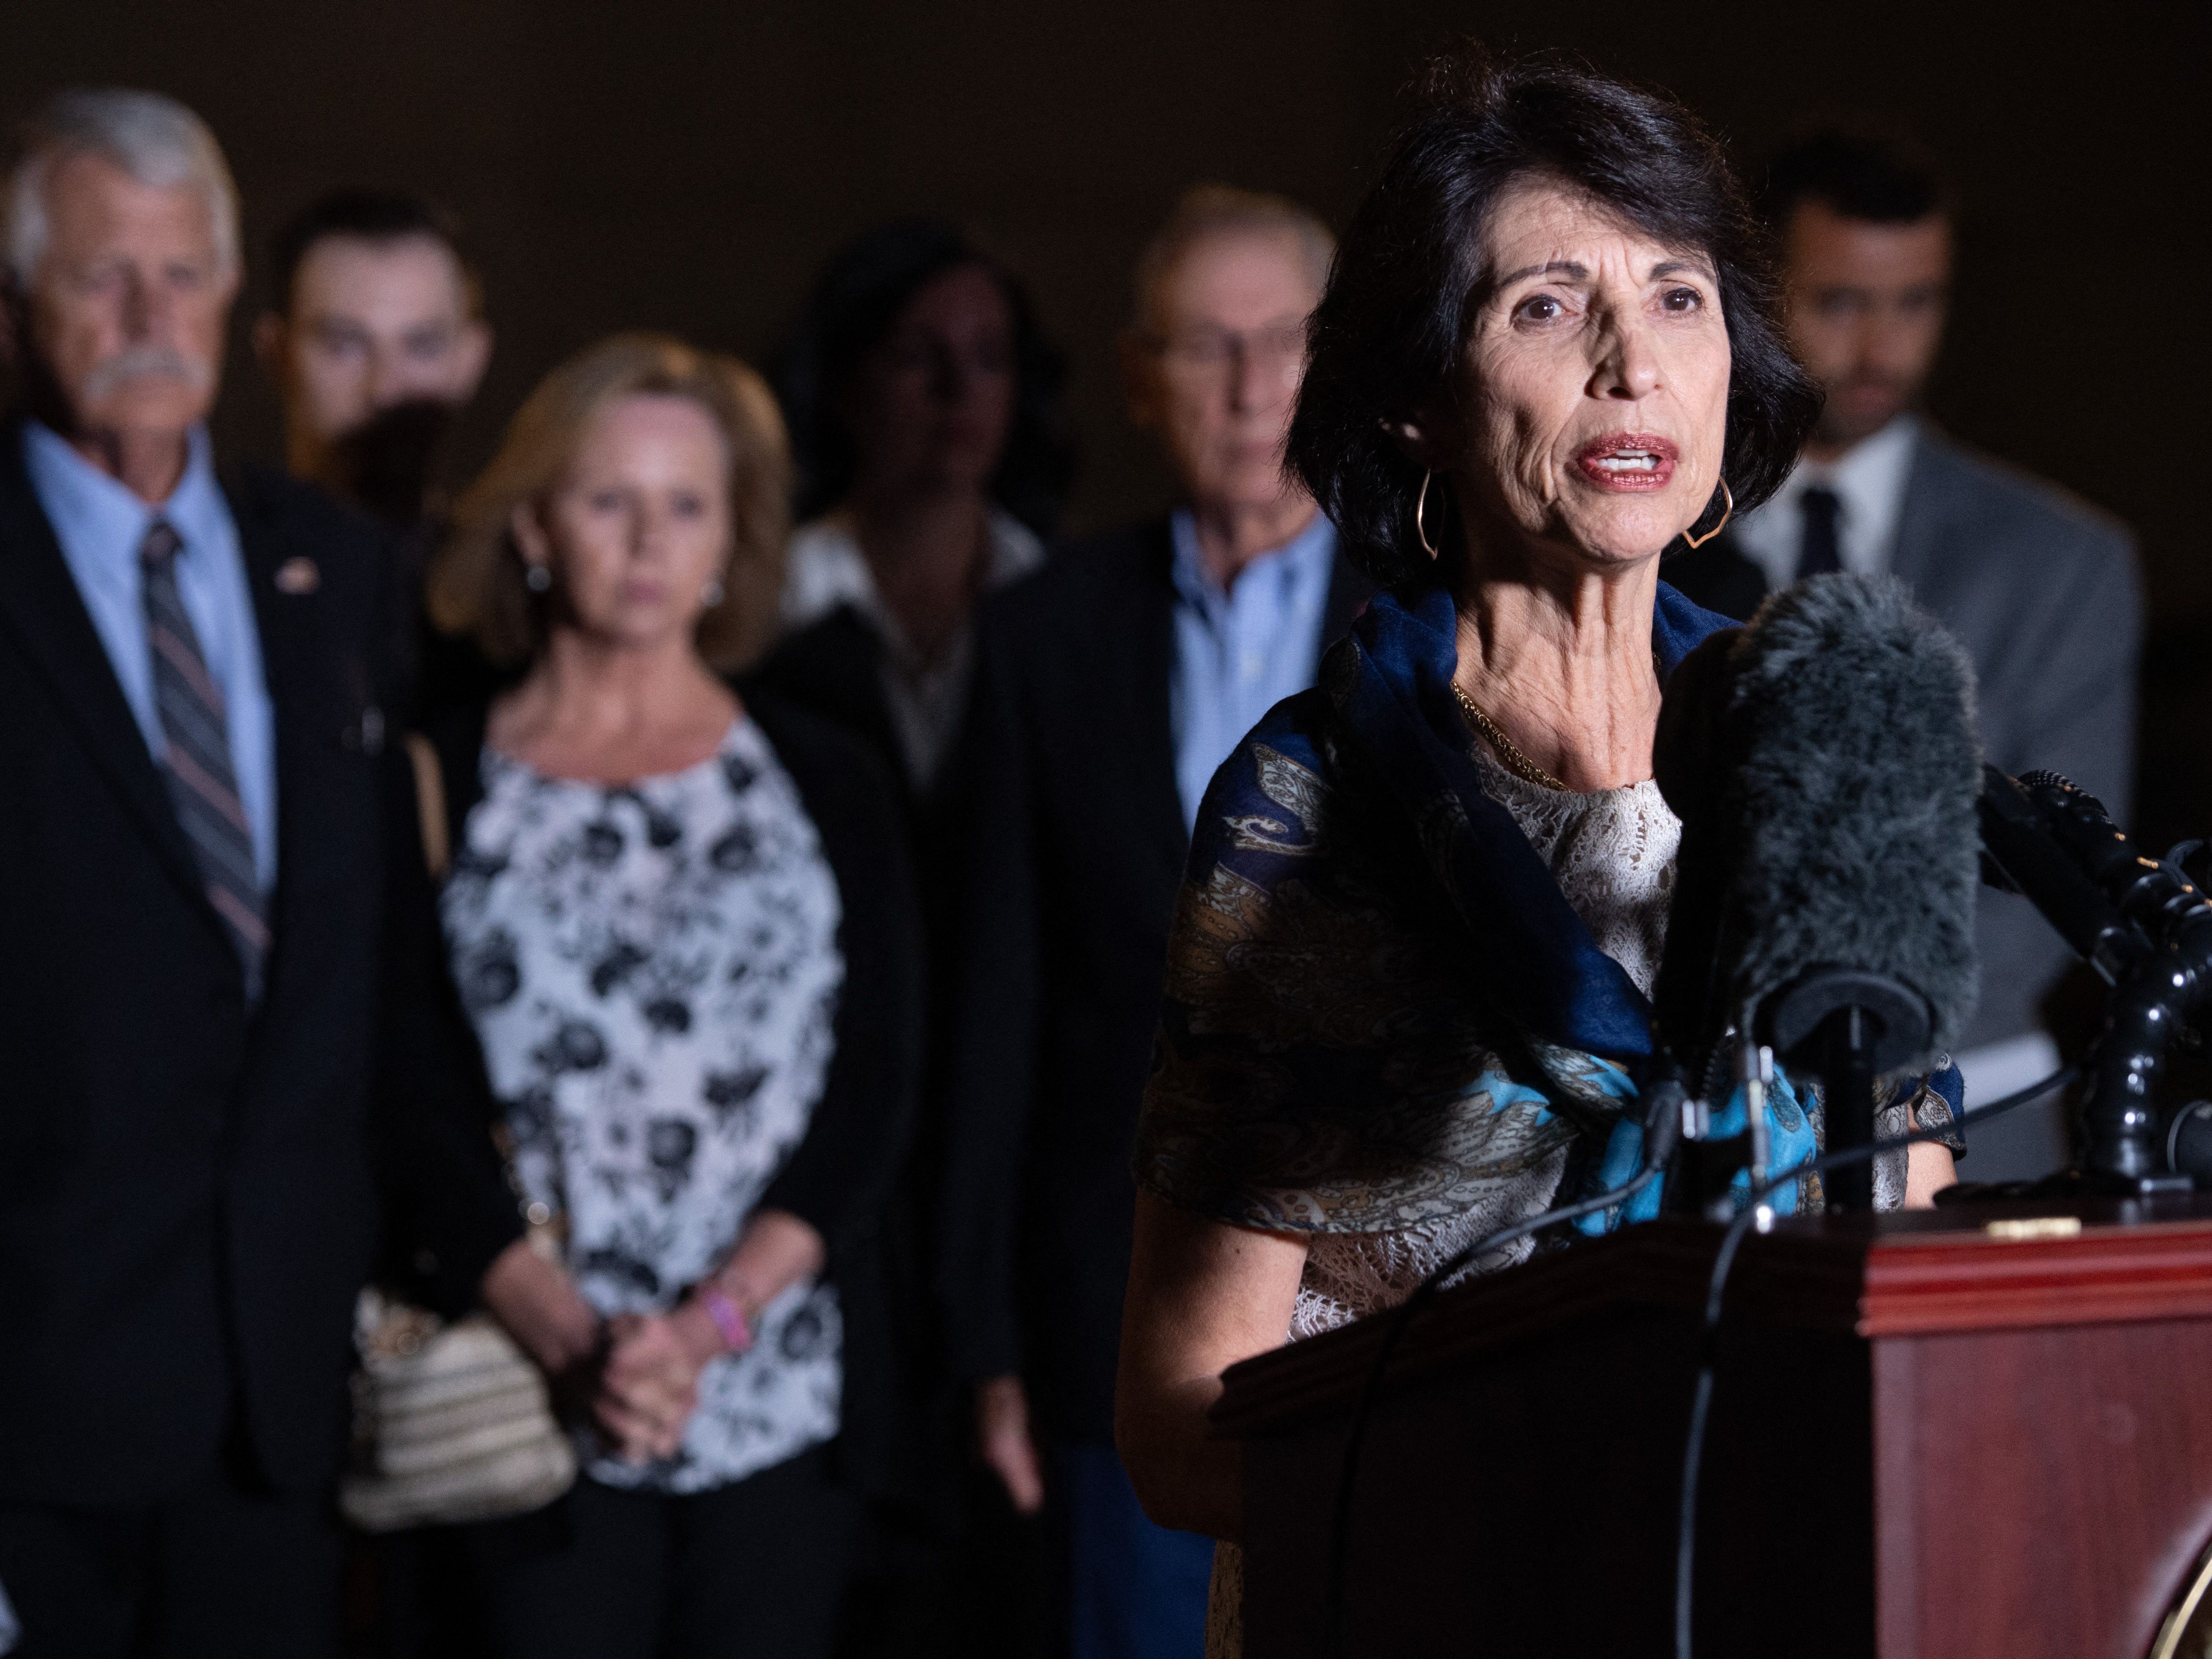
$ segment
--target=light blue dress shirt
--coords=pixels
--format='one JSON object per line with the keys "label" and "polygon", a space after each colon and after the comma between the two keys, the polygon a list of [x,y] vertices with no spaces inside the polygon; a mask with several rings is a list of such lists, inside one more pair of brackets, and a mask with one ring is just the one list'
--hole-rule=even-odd
{"label": "light blue dress shirt", "polygon": [[1224,592],[1205,572],[1193,515],[1182,510],[1172,514],[1175,649],[1170,700],[1177,785],[1187,830],[1194,830],[1204,793],[1215,771],[1273,705],[1314,684],[1322,643],[1319,635],[1334,570],[1336,536],[1332,523],[1320,514],[1290,543],[1252,559]]}
{"label": "light blue dress shirt", "polygon": [[211,676],[223,693],[231,761],[253,843],[257,874],[264,892],[273,887],[276,860],[274,724],[250,584],[237,528],[213,470],[210,443],[204,428],[192,430],[185,473],[166,503],[151,507],[39,422],[23,428],[24,456],[30,480],[134,716],[157,763],[167,751],[156,704],[138,553],[147,530],[158,515],[183,538],[176,568],[179,592]]}

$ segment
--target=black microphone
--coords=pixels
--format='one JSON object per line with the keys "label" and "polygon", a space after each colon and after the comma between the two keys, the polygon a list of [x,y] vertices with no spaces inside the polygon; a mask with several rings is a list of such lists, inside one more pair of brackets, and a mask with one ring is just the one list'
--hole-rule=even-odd
{"label": "black microphone", "polygon": [[2032,772],[2014,779],[1986,767],[1979,807],[1986,880],[2000,889],[2026,896],[2112,989],[2089,1067],[2093,1085],[2083,1117],[2080,1179],[2100,1189],[2142,1195],[2191,1188],[2174,1137],[2160,1135],[2153,1094],[2171,1045],[2212,1006],[2212,909],[2184,861],[2201,855],[2202,843],[2185,843],[2165,860],[2147,856],[2116,826],[2100,801],[2056,773]]}
{"label": "black microphone", "polygon": [[[1796,1071],[1821,1076],[1830,1150],[1870,1142],[1876,1078],[1922,1066],[1958,1038],[1976,1002],[1974,908],[1980,872],[1976,811],[1981,780],[1971,663],[1962,647],[1889,579],[1838,574],[1811,578],[1768,599],[1748,625],[1708,639],[1679,665],[1667,689],[1654,758],[1659,787],[1684,825],[1668,937],[1653,998],[1662,1042],[1711,1093],[1729,1033],[1768,1046]],[[1872,1170],[1863,1163],[1829,1189],[1843,1207],[1871,1207]]]}

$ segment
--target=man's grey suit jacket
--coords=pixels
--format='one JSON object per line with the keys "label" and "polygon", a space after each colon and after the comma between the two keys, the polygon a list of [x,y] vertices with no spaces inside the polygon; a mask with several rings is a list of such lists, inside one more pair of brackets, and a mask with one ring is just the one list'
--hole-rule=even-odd
{"label": "man's grey suit jacket", "polygon": [[[2142,604],[2132,537],[2122,524],[2046,483],[1960,446],[1923,423],[1910,470],[1891,567],[1929,611],[1962,641],[1974,659],[1984,757],[2009,775],[2042,768],[2062,773],[2100,799],[2124,828],[2131,811]],[[1960,1050],[2018,1036],[2039,1025],[2038,1005],[2070,960],[2069,950],[2025,900],[1984,890],[1978,920],[1978,945],[1983,963],[1981,1002]]]}

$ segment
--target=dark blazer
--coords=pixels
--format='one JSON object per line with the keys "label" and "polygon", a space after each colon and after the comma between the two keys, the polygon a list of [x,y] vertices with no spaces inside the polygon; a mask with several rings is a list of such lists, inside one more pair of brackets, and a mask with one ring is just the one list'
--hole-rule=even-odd
{"label": "dark blazer", "polygon": [[890,786],[891,799],[908,832],[927,922],[933,937],[949,910],[945,879],[949,847],[958,830],[951,809],[963,795],[966,757],[960,743],[952,744],[927,789],[917,789],[906,769],[896,729],[883,687],[883,643],[875,631],[853,606],[844,605],[781,641],[763,662],[739,680],[740,694],[769,693],[781,702],[817,714],[857,738],[874,757]]}
{"label": "dark blazer", "polygon": [[914,786],[884,688],[884,647],[879,635],[849,604],[787,636],[739,685],[748,699],[767,694],[829,719],[868,748],[895,791],[891,817],[908,848],[915,873],[927,967],[925,1036],[921,1077],[908,1155],[886,1203],[878,1242],[879,1276],[889,1302],[901,1416],[896,1437],[903,1454],[889,1486],[904,1505],[945,1528],[956,1527],[960,1474],[969,1462],[964,1400],[948,1372],[933,1280],[939,1254],[937,1197],[941,1182],[946,1082],[945,1034],[951,1024],[949,966],[957,941],[959,822],[955,808],[964,797],[967,747],[954,742],[927,789]]}
{"label": "dark blazer", "polygon": [[[416,1019],[391,969],[397,951],[422,946],[426,915],[402,915],[393,869],[420,861],[419,842],[397,814],[404,760],[381,741],[383,544],[374,529],[305,486],[254,472],[228,489],[251,580],[276,726],[278,864],[265,996],[248,1012],[238,961],[211,907],[157,770],[24,471],[18,430],[0,434],[0,1052],[8,1057],[0,1128],[0,1500],[131,1504],[158,1499],[212,1471],[235,1428],[262,1474],[282,1487],[310,1486],[331,1476],[343,1440],[352,1309],[380,1237],[380,1170],[401,1173],[424,1194],[406,1211],[449,1223],[416,1250],[450,1304],[464,1303],[490,1259],[520,1231],[483,1128],[482,1104],[442,1087],[396,1093],[372,1086],[390,1032],[422,1052],[438,1041],[435,1022]],[[320,580],[313,592],[279,592],[272,574],[296,558],[311,559]]]}
{"label": "dark blazer", "polygon": [[[1168,930],[1188,845],[1176,780],[1170,708],[1173,641],[1172,544],[1165,520],[1061,550],[1043,569],[988,601],[980,626],[971,732],[973,769],[965,824],[958,1022],[954,1029],[941,1292],[955,1360],[965,1377],[1022,1373],[1042,1425],[1064,1438],[1110,1443],[1114,1377],[1135,1198],[1130,1164],[1141,1093],[1160,1012]],[[1372,589],[1340,556],[1324,616],[1324,642],[1346,630]]]}
{"label": "dark blazer", "polygon": [[[888,1304],[878,1235],[882,1203],[904,1152],[917,1083],[921,1040],[921,941],[911,873],[889,781],[867,750],[836,726],[757,685],[746,686],[744,703],[795,783],[838,888],[842,915],[838,938],[846,968],[834,1022],[835,1049],[809,1129],[758,1202],[801,1217],[823,1236],[828,1249],[827,1278],[837,1287],[845,1326],[840,1462],[863,1490],[879,1491],[895,1470],[899,1430]],[[434,720],[426,731],[440,757],[452,847],[462,846],[467,815],[483,798],[481,761],[488,708],[481,702]],[[447,1007],[459,1009],[448,975],[443,987]],[[481,1051],[471,1051],[471,1065],[481,1076]]]}
{"label": "dark blazer", "polygon": [[761,689],[819,714],[861,739],[875,754],[903,803],[911,807],[914,792],[899,762],[899,741],[881,683],[882,647],[878,635],[854,607],[842,605],[807,626],[783,638],[761,665],[743,678],[742,684]]}

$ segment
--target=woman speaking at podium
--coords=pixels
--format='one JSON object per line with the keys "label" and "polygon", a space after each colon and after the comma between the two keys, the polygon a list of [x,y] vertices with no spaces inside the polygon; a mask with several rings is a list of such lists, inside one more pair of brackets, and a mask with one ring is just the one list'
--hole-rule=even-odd
{"label": "woman speaking at podium", "polygon": [[[1205,1432],[1226,1364],[1399,1302],[1459,1247],[1633,1172],[1640,1146],[1631,1067],[1644,1053],[1680,829],[1650,778],[1662,678],[1724,621],[1661,584],[1661,553],[1765,499],[1789,473],[1819,397],[1788,351],[1742,197],[1712,138],[1674,104],[1547,58],[1505,63],[1473,49],[1441,66],[1347,234],[1317,312],[1288,457],[1383,595],[1325,663],[1319,687],[1276,707],[1217,773],[1200,814],[1171,944],[1164,1022],[1135,1153],[1139,1195],[1118,1389],[1118,1440],[1134,1486],[1156,1522],[1233,1540],[1240,1510],[1235,1452]],[[1778,1168],[1810,1154],[1814,1132],[1785,1089],[1773,1108]],[[1214,1651],[1234,1645],[1233,1551],[1216,1565]],[[1948,1180],[1948,1151],[1914,1147],[1908,1200]],[[1527,1240],[1476,1267],[1521,1260]]]}

